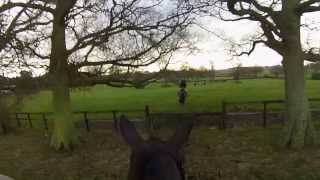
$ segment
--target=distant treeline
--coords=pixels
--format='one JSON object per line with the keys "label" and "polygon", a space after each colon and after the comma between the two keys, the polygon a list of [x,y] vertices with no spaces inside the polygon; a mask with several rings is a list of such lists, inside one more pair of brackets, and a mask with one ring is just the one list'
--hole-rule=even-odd
{"label": "distant treeline", "polygon": [[[207,69],[204,67],[197,69],[190,68],[179,70],[164,70],[160,72],[149,72],[145,71],[143,72],[137,71],[129,73],[123,73],[119,72],[112,74],[101,74],[94,72],[71,72],[70,77],[76,81],[71,81],[70,87],[90,86],[90,82],[88,79],[93,79],[101,81],[101,84],[107,84],[115,79],[121,83],[126,81],[137,82],[136,88],[142,88],[150,82],[155,82],[155,81],[167,83],[176,83],[183,79],[191,81],[206,80],[215,80],[232,79],[234,80],[260,78],[284,78],[284,73],[282,65],[260,67],[262,66],[245,67],[239,66],[227,69],[220,70],[216,70],[213,68]],[[0,89],[2,90],[17,91],[29,93],[39,89],[46,89],[50,87],[50,80],[48,74],[38,77],[33,77],[31,72],[22,71],[19,77],[13,78],[7,78],[0,75]],[[306,77],[309,79],[320,79],[320,63],[311,63],[305,66]]]}

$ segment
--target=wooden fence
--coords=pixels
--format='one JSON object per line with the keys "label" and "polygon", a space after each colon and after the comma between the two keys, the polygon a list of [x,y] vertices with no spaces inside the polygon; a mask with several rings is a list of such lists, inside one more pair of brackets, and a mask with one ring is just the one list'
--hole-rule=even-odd
{"label": "wooden fence", "polygon": [[[256,101],[238,102],[233,102],[229,101],[229,102],[226,101],[222,101],[222,112],[224,116],[227,116],[228,112],[228,106],[242,105],[255,104],[259,104],[263,106],[263,108],[261,112],[263,120],[262,126],[265,127],[267,126],[267,123],[268,105],[273,104],[281,104],[285,103],[285,100],[263,100],[261,101]],[[320,102],[320,98],[309,98],[309,102]],[[223,128],[225,128],[225,126],[226,122],[224,121],[228,118],[223,118]]]}
{"label": "wooden fence", "polygon": [[42,120],[44,125],[44,129],[47,130],[48,130],[48,120],[47,116],[53,113],[47,112],[32,112],[34,113],[26,112],[17,112],[15,113],[14,114],[15,118],[17,122],[17,125],[19,128],[23,126],[22,125],[21,121],[27,121],[29,125],[30,128],[33,128],[33,124],[32,120],[37,120],[30,117],[34,116],[40,116]]}
{"label": "wooden fence", "polygon": [[[85,125],[85,129],[89,132],[91,130],[90,121],[102,121],[109,122],[113,123],[114,128],[118,130],[118,115],[121,111],[113,110],[111,111],[78,111],[72,112],[76,115],[80,115]],[[37,121],[38,120],[42,121],[44,130],[48,130],[49,129],[48,120],[50,119],[49,117],[54,113],[50,112],[17,112],[13,114],[16,121],[17,126],[20,128],[22,127],[22,121],[26,121],[29,127],[33,129],[34,125],[33,121]],[[142,112],[144,113],[146,121],[147,121],[149,125],[147,126],[151,126],[151,120],[150,115],[149,106],[145,106],[145,109],[143,109],[127,111],[127,113]],[[97,115],[99,114],[109,114],[113,117],[112,118],[108,117],[100,118],[90,118],[89,115]]]}
{"label": "wooden fence", "polygon": [[[265,100],[263,101],[254,101],[240,102],[222,101],[221,105],[222,107],[221,112],[214,112],[176,113],[152,113],[149,106],[147,104],[144,109],[140,109],[132,111],[127,111],[126,113],[138,112],[143,114],[145,123],[147,129],[152,131],[154,129],[156,122],[154,121],[154,117],[160,117],[164,118],[173,117],[177,119],[183,116],[197,117],[202,116],[215,116],[220,117],[218,120],[218,127],[221,129],[225,129],[229,126],[227,121],[229,113],[233,113],[229,110],[229,106],[255,104],[259,104],[263,106],[261,113],[263,119],[262,124],[263,127],[267,127],[268,121],[268,105],[273,104],[280,104],[286,102],[283,100]],[[115,110],[110,111],[77,111],[72,113],[76,114],[81,115],[83,121],[85,125],[85,128],[89,133],[91,129],[91,122],[98,120],[107,122],[112,123],[114,129],[118,131],[119,125],[118,116],[121,111]],[[48,122],[50,120],[49,116],[52,115],[52,112],[36,112],[32,113],[28,112],[18,112],[14,113],[14,117],[19,128],[22,127],[21,121],[27,121],[28,126],[32,128],[34,127],[33,120],[41,120],[43,124],[43,128],[48,131],[49,127]],[[100,119],[94,118],[89,118],[91,114],[95,115],[100,114],[110,114],[112,118],[104,118]],[[320,102],[320,98],[312,98],[308,100],[312,102],[316,101]],[[31,118],[35,116],[41,117],[36,119]]]}

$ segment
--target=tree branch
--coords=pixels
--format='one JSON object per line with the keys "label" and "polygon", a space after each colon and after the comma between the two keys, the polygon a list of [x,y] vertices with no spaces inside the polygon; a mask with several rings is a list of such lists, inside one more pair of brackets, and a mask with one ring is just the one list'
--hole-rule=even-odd
{"label": "tree branch", "polygon": [[297,9],[297,12],[301,14],[306,13],[320,11],[320,7],[319,5],[317,6],[312,6],[313,4],[318,3],[320,2],[320,0],[310,0],[306,1],[300,4]]}
{"label": "tree branch", "polygon": [[310,50],[303,52],[303,56],[304,60],[311,62],[320,62],[320,54],[314,53],[314,48],[311,48]]}
{"label": "tree branch", "polygon": [[252,45],[249,51],[245,52],[241,52],[239,55],[239,56],[246,55],[250,56],[251,54],[255,49],[257,45],[261,43],[266,44],[266,42],[262,40],[256,40],[258,41],[253,41]]}
{"label": "tree branch", "polygon": [[38,4],[34,4],[30,2],[33,2],[31,1],[28,3],[21,3],[15,2],[17,3],[10,2],[1,6],[0,9],[0,13],[4,12],[5,11],[9,10],[16,7],[28,8],[40,10],[53,14],[55,13],[55,10],[49,7]]}

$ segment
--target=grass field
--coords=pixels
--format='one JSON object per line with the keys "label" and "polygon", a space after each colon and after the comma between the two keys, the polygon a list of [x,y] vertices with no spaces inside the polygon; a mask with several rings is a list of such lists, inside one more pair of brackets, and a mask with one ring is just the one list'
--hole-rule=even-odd
{"label": "grass field", "polygon": [[[193,130],[190,139],[189,145],[186,149],[186,167],[189,180],[208,180],[215,179],[228,180],[232,179],[237,180],[271,180],[293,179],[302,180],[315,180],[320,179],[319,146],[297,151],[285,149],[280,145],[283,134],[283,127],[279,125],[271,125],[266,128],[257,127],[233,128],[222,131],[215,128],[203,127],[198,127]],[[13,132],[0,137],[0,173],[11,176],[18,180],[54,180],[58,179],[73,180],[122,180],[126,179],[128,164],[129,150],[119,136],[109,129],[94,129],[89,133],[79,128],[80,144],[73,152],[57,152],[49,147],[50,135],[39,129],[17,129]],[[175,86],[164,88],[158,84],[154,84],[144,89],[118,88],[113,88],[101,86],[96,86],[86,91],[80,90],[72,91],[72,106],[74,110],[85,110],[90,111],[119,109],[127,111],[143,109],[146,104],[150,105],[153,111],[162,112],[187,111],[220,111],[221,100],[234,101],[243,101],[277,99],[283,99],[283,80],[246,80],[239,83],[231,81],[223,83],[209,84],[205,86],[188,86],[189,96],[186,108],[179,107],[176,95],[178,88]],[[25,100],[24,111],[51,111],[51,94],[46,90]],[[309,97],[320,98],[320,81],[307,81],[307,92]],[[160,129],[154,134],[165,138],[172,132],[167,129]],[[320,124],[316,121],[316,129],[319,136]]]}
{"label": "grass field", "polygon": [[[284,85],[283,80],[266,79],[262,80],[243,80],[239,82],[231,81],[216,83],[211,83],[204,86],[194,86],[190,84],[187,88],[189,95],[186,106],[182,108],[177,101],[177,95],[178,87],[174,85],[170,87],[161,87],[160,84],[153,84],[148,86],[144,89],[124,88],[113,88],[105,86],[95,86],[86,90],[73,90],[71,94],[72,107],[74,111],[88,111],[111,110],[132,111],[139,110],[143,110],[145,105],[150,105],[152,112],[176,112],[183,111],[194,112],[221,111],[221,100],[242,102],[243,101],[262,100],[283,99],[284,95]],[[38,94],[31,96],[25,99],[24,105],[21,109],[22,111],[35,112],[52,111],[51,101],[52,97],[50,91],[43,91]],[[316,98],[320,98],[320,81],[309,80],[307,83],[307,92],[309,97]]]}

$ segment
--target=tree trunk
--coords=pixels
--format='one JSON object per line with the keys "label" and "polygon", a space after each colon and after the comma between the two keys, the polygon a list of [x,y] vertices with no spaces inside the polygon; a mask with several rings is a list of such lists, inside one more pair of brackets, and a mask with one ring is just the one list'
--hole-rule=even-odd
{"label": "tree trunk", "polygon": [[56,8],[56,12],[54,16],[53,25],[53,30],[51,40],[51,48],[50,71],[52,85],[53,96],[54,118],[54,128],[51,141],[51,146],[58,150],[67,150],[72,149],[78,140],[76,135],[76,131],[73,120],[72,115],[70,104],[69,84],[68,69],[68,55],[66,47],[65,34],[65,29],[66,27],[64,17],[65,19],[66,12],[64,2],[60,0],[61,1],[57,1]]}
{"label": "tree trunk", "polygon": [[286,116],[287,120],[286,129],[286,134],[285,145],[290,148],[300,148],[308,144],[313,144],[315,139],[314,138],[315,135],[312,121],[311,116],[309,109],[309,104],[308,99],[305,92],[305,82],[303,68],[303,61],[301,58],[292,56],[291,57],[287,56],[285,60],[285,76],[286,81],[285,85],[286,93]]}
{"label": "tree trunk", "polygon": [[[58,150],[68,150],[73,149],[74,145],[77,144],[78,140],[76,134],[76,130],[74,126],[74,123],[70,106],[70,97],[68,85],[64,80],[59,78],[59,77],[56,77],[53,89],[53,95],[54,117],[54,128],[51,141],[51,146]],[[59,76],[63,79],[63,75]]]}
{"label": "tree trunk", "polygon": [[285,81],[286,103],[286,115],[287,121],[286,128],[286,134],[285,145],[290,148],[301,148],[308,144],[313,144],[315,139],[315,134],[310,112],[308,99],[305,90],[304,63],[302,55],[302,51],[300,39],[300,16],[298,16],[293,13],[284,15],[287,19],[283,22],[281,31],[283,34],[283,40],[285,47],[283,54],[284,60],[283,62],[285,74]]}

